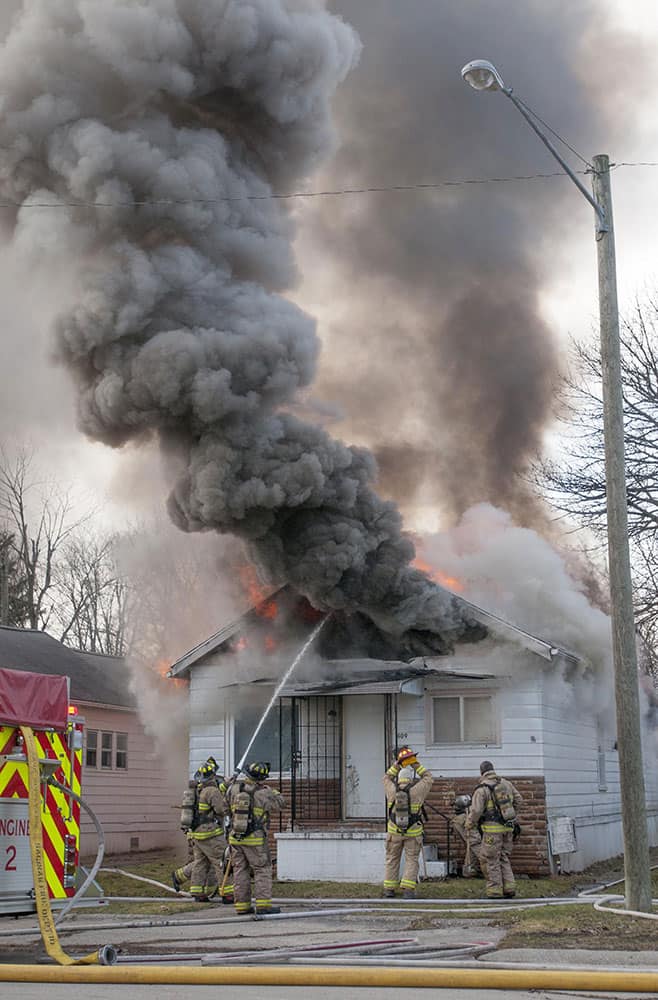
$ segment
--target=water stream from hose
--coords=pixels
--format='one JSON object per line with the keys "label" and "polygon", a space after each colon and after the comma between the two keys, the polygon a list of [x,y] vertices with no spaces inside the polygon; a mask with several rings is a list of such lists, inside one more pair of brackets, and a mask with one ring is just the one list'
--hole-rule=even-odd
{"label": "water stream from hose", "polygon": [[276,701],[288,680],[324,626],[332,615],[328,615],[317,624],[280,681],[273,694],[258,723],[246,748],[234,772],[235,777],[242,769],[246,759]]}

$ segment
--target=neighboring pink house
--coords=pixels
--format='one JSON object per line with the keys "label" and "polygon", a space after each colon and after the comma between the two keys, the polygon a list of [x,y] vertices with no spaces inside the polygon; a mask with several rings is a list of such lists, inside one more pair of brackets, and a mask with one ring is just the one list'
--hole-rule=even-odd
{"label": "neighboring pink house", "polygon": [[[106,853],[141,851],[180,844],[179,812],[180,786],[172,778],[172,771],[141,724],[134,696],[131,690],[129,669],[122,659],[70,649],[46,633],[35,630],[0,627],[0,667],[69,676],[72,701],[85,721],[85,745],[83,757],[82,796],[96,814],[105,832]],[[81,829],[81,854],[95,854],[97,839],[93,825],[83,810]]]}

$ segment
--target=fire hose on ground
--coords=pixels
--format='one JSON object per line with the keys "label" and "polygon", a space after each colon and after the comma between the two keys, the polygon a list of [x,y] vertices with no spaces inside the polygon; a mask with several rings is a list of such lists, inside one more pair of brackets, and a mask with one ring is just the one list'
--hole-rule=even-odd
{"label": "fire hose on ground", "polygon": [[525,970],[454,968],[386,968],[330,967],[317,965],[254,967],[230,966],[217,967],[79,966],[0,965],[0,982],[137,984],[152,985],[314,986],[325,987],[379,987],[407,990],[416,988],[453,989],[565,990],[627,992],[658,994],[658,973],[623,970],[619,972],[571,970]]}

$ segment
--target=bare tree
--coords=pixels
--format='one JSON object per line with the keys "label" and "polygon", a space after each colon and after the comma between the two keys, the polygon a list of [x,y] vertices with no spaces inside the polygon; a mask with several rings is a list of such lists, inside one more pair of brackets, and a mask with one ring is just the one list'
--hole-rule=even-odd
{"label": "bare tree", "polygon": [[23,626],[27,618],[27,594],[26,581],[16,554],[15,538],[9,531],[0,528],[0,625]]}
{"label": "bare tree", "polygon": [[[621,360],[625,421],[627,493],[630,537],[634,572],[635,609],[638,627],[647,647],[647,666],[658,673],[658,572],[655,565],[658,552],[658,303],[650,299],[637,304],[632,314],[621,324]],[[573,366],[564,381],[562,400],[565,425],[566,456],[557,461],[544,462],[538,470],[538,484],[553,506],[578,524],[589,528],[603,545],[606,529],[606,495],[601,385],[601,366],[598,342],[573,345]]]}
{"label": "bare tree", "polygon": [[57,554],[75,530],[88,520],[89,513],[77,514],[71,494],[60,490],[56,483],[50,480],[37,478],[33,470],[33,453],[27,449],[20,449],[15,457],[10,457],[5,448],[0,448],[0,524],[12,539],[10,545],[25,579],[26,599],[26,621],[32,629],[46,628],[53,612],[54,571]]}
{"label": "bare tree", "polygon": [[125,609],[128,592],[128,583],[119,573],[115,557],[118,536],[114,534],[103,537],[91,532],[79,532],[76,536],[70,538],[63,548],[55,570],[55,585],[56,601],[54,617],[60,624],[60,641],[87,651],[119,656],[125,654]]}

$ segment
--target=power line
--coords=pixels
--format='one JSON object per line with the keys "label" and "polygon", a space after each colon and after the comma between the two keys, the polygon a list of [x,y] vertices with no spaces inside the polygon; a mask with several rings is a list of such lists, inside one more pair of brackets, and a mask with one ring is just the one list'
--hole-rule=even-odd
{"label": "power line", "polygon": [[[288,200],[384,193],[406,192],[481,185],[519,182],[553,178],[564,178],[568,175],[561,171],[553,172],[479,178],[466,178],[406,184],[383,185],[281,193],[271,193],[259,195],[219,196],[209,198],[153,199],[138,199],[124,202],[76,201],[32,202],[0,201],[0,209],[110,208],[161,207],[198,204],[235,203],[245,201],[265,201]],[[658,161],[622,161],[610,165],[616,169],[622,167],[658,167]],[[581,175],[591,174],[591,170],[579,170],[574,172]]]}

